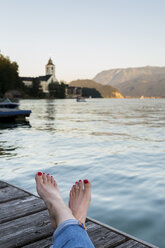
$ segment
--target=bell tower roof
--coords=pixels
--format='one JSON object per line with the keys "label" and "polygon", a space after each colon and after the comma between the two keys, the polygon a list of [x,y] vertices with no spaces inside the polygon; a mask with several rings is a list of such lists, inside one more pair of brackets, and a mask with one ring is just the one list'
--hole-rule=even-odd
{"label": "bell tower roof", "polygon": [[48,64],[46,65],[54,65],[52,59],[51,58],[48,60]]}
{"label": "bell tower roof", "polygon": [[53,62],[51,58],[49,58],[48,62],[45,67],[45,68],[46,75],[51,75],[54,82],[58,80],[56,78],[55,75],[55,64],[54,66]]}

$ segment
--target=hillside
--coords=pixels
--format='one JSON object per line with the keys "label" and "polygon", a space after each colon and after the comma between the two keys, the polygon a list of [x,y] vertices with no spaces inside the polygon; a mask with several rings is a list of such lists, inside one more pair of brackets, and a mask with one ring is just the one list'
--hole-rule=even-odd
{"label": "hillside", "polygon": [[152,96],[161,97],[165,96],[165,67],[157,67],[145,66],[147,67],[134,68],[118,69],[114,69],[100,72],[92,79],[99,83],[105,85],[110,85],[114,86],[125,96],[133,96],[138,97],[144,95],[142,96],[150,97]]}
{"label": "hillside", "polygon": [[70,84],[68,85],[73,86],[85,88],[95,89],[100,93],[101,97],[106,98],[123,98],[123,97],[119,91],[113,87],[108,85],[102,85],[98,83],[94,82],[96,81],[85,79],[87,80],[77,80],[70,82]]}

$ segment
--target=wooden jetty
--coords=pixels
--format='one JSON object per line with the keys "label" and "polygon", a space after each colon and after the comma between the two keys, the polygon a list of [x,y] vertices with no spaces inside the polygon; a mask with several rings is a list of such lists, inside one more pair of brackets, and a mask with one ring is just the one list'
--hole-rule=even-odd
{"label": "wooden jetty", "polygon": [[[17,248],[21,247],[30,248],[48,248],[52,243],[52,238],[53,230],[49,221],[49,217],[48,212],[42,199],[26,191],[2,181],[0,181],[0,248]],[[90,237],[96,248],[158,248],[158,247],[140,240],[127,234],[120,231],[112,227],[99,222],[92,219],[88,217],[86,224],[87,231]]]}
{"label": "wooden jetty", "polygon": [[8,122],[17,121],[15,122],[19,121],[22,121],[26,119],[26,117],[29,117],[31,113],[31,110],[16,110],[10,109],[12,110],[0,110],[0,122]]}

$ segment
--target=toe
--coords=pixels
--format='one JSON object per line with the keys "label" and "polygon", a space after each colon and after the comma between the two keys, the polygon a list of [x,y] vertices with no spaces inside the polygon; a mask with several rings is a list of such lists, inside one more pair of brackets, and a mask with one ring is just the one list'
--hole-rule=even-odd
{"label": "toe", "polygon": [[79,185],[77,181],[75,184],[75,192],[77,196],[79,193]]}
{"label": "toe", "polygon": [[85,179],[84,182],[84,192],[89,192],[90,193],[91,188],[91,184],[89,180],[87,179]]}
{"label": "toe", "polygon": [[73,194],[72,191],[71,189],[69,195],[70,197],[71,199]]}
{"label": "toe", "polygon": [[83,185],[82,180],[79,180],[78,184],[79,186],[79,190],[82,191],[83,189]]}
{"label": "toe", "polygon": [[51,180],[50,178],[52,184],[53,184],[56,188],[57,184],[53,176],[51,176]]}
{"label": "toe", "polygon": [[54,179],[54,186],[58,187],[57,186],[57,183]]}
{"label": "toe", "polygon": [[79,185],[77,181],[75,184],[75,186],[76,192],[79,188]]}
{"label": "toe", "polygon": [[50,179],[50,180],[52,184],[54,184],[54,180],[55,181],[52,175]]}
{"label": "toe", "polygon": [[47,181],[47,177],[45,173],[42,174],[43,182],[46,183]]}
{"label": "toe", "polygon": [[49,173],[47,175],[47,182],[51,182],[51,177]]}
{"label": "toe", "polygon": [[76,189],[74,184],[72,187],[72,195],[75,196],[76,194]]}
{"label": "toe", "polygon": [[42,174],[42,172],[37,172],[35,178],[37,184],[39,184],[43,183]]}

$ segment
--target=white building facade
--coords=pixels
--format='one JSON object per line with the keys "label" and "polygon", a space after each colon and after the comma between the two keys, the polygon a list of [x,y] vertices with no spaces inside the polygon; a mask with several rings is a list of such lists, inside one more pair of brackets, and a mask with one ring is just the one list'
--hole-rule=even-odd
{"label": "white building facade", "polygon": [[[59,81],[56,79],[55,72],[55,65],[54,65],[52,60],[51,57],[48,61],[48,62],[45,67],[45,76],[42,76],[36,77],[40,82],[40,84],[41,88],[44,93],[48,93],[49,91],[49,84],[53,82],[54,83]],[[26,86],[31,87],[32,85],[32,83],[34,78],[32,77],[21,77],[22,81]]]}

